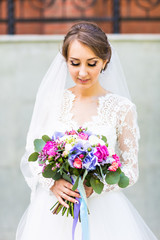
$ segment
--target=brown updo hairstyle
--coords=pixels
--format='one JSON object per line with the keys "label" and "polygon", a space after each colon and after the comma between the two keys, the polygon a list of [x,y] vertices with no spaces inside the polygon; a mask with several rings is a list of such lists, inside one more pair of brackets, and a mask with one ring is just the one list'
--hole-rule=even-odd
{"label": "brown updo hairstyle", "polygon": [[111,48],[106,35],[98,26],[97,24],[90,22],[78,22],[71,27],[64,39],[62,49],[62,54],[66,60],[67,62],[68,58],[68,49],[70,44],[73,40],[77,40],[83,44],[84,44],[90,48],[96,55],[97,56],[103,60],[106,60],[107,58],[107,62],[103,70],[105,70],[111,58]]}

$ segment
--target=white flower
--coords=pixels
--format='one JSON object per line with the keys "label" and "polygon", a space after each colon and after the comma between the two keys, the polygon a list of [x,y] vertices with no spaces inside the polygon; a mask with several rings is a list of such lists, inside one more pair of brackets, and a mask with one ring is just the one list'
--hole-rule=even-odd
{"label": "white flower", "polygon": [[77,136],[75,135],[65,135],[59,139],[61,140],[59,141],[64,141],[70,144],[70,143],[75,142],[73,143],[77,142]]}
{"label": "white flower", "polygon": [[115,154],[115,152],[113,148],[109,147],[108,146],[109,155],[111,156]]}
{"label": "white flower", "polygon": [[70,151],[64,151],[62,155],[63,156],[65,157],[68,156],[69,152]]}
{"label": "white flower", "polygon": [[89,143],[92,145],[97,145],[98,143],[102,145],[105,145],[105,142],[97,137],[98,136],[91,135],[89,138]]}
{"label": "white flower", "polygon": [[70,144],[66,143],[65,146],[65,152],[69,152],[73,147],[72,144]]}

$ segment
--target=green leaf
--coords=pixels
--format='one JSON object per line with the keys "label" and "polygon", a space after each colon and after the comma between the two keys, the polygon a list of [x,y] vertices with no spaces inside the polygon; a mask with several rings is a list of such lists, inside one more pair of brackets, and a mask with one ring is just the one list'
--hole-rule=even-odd
{"label": "green leaf", "polygon": [[118,183],[120,179],[120,174],[117,170],[116,172],[111,172],[107,173],[105,179],[106,183],[111,185],[114,184]]}
{"label": "green leaf", "polygon": [[74,191],[77,189],[79,180],[79,176],[78,176],[72,188],[73,192]]}
{"label": "green leaf", "polygon": [[85,178],[88,173],[87,169],[85,169],[85,173],[84,171],[82,182],[84,182]]}
{"label": "green leaf", "polygon": [[78,169],[74,168],[73,171],[73,175],[78,176],[79,176],[79,172]]}
{"label": "green leaf", "polygon": [[91,187],[90,180],[91,179],[87,179],[87,182],[86,180],[85,184],[87,187]]}
{"label": "green leaf", "polygon": [[43,176],[43,177],[47,178],[51,178],[55,180],[59,180],[61,177],[60,173],[56,171],[53,171],[52,169],[52,165],[47,165],[44,170],[42,174]]}
{"label": "green leaf", "polygon": [[33,162],[37,160],[38,158],[38,154],[39,156],[38,152],[33,152],[35,153],[32,153],[29,157],[28,161],[30,162],[31,160]]}
{"label": "green leaf", "polygon": [[64,165],[64,169],[68,172],[69,172],[69,166],[70,166],[68,162],[66,162],[62,165]]}
{"label": "green leaf", "polygon": [[62,217],[64,215],[67,209],[66,207],[63,207],[62,213]]}
{"label": "green leaf", "polygon": [[103,177],[103,172],[101,166],[99,166],[100,171],[101,175],[102,179]]}
{"label": "green leaf", "polygon": [[51,139],[49,136],[45,135],[42,136],[43,141],[47,142],[52,140]]}
{"label": "green leaf", "polygon": [[53,172],[53,174],[52,179],[57,180],[61,179],[62,177],[60,173],[58,172]]}
{"label": "green leaf", "polygon": [[90,183],[94,191],[99,194],[102,192],[104,185],[99,179],[96,179],[92,177],[91,176]]}
{"label": "green leaf", "polygon": [[35,139],[34,142],[35,152],[38,152],[42,151],[42,150],[46,143],[43,139]]}
{"label": "green leaf", "polygon": [[52,166],[51,165],[47,165],[42,173],[43,177],[48,178],[52,178],[52,177],[54,173],[52,169]]}
{"label": "green leaf", "polygon": [[64,172],[62,176],[63,178],[64,179],[69,182],[72,183],[70,176],[69,176],[65,173]]}
{"label": "green leaf", "polygon": [[102,140],[106,143],[107,143],[107,138],[104,136],[102,136]]}
{"label": "green leaf", "polygon": [[118,186],[122,188],[126,188],[129,184],[129,178],[126,176],[125,175],[123,172],[120,174],[120,179],[118,183]]}

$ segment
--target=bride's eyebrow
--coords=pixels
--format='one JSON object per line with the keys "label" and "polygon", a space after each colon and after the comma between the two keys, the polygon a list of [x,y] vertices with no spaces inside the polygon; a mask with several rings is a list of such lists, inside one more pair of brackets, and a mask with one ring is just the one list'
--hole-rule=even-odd
{"label": "bride's eyebrow", "polygon": [[[98,57],[94,57],[86,60],[88,61],[96,59],[98,60]],[[72,57],[70,57],[70,59],[79,60],[80,60],[80,59]]]}

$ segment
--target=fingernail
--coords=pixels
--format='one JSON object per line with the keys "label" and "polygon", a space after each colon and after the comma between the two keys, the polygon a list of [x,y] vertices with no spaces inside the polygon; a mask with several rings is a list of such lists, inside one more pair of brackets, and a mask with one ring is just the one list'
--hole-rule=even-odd
{"label": "fingernail", "polygon": [[69,207],[67,204],[66,208],[68,209]]}

